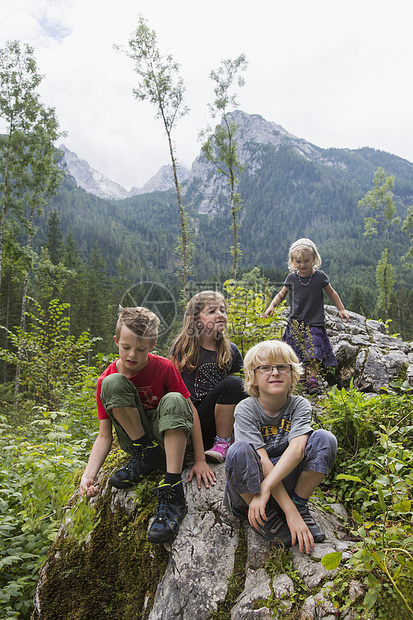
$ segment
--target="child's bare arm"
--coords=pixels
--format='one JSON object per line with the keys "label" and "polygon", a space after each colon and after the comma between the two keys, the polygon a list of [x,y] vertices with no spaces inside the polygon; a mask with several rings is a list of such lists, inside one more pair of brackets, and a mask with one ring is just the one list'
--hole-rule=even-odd
{"label": "child's bare arm", "polygon": [[263,315],[265,318],[273,315],[275,307],[278,305],[287,297],[288,293],[288,289],[284,286],[283,287],[271,302],[266,310]]}
{"label": "child's bare arm", "polygon": [[341,318],[347,322],[349,321],[349,316],[345,309],[344,305],[341,300],[337,292],[332,288],[329,283],[324,289],[324,290],[330,299],[339,311]]}
{"label": "child's bare arm", "polygon": [[110,419],[103,419],[105,420],[100,420],[99,433],[92,447],[87,466],[82,476],[80,484],[80,494],[82,496],[85,491],[88,498],[97,495],[99,489],[95,485],[95,479],[97,474],[104,462],[111,448],[113,438],[112,433],[112,424]]}

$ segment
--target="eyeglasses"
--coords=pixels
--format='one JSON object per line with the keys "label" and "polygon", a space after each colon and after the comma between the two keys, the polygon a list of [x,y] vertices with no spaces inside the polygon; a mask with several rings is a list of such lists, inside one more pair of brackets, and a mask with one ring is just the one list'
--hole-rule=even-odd
{"label": "eyeglasses", "polygon": [[290,364],[280,364],[278,365],[261,365],[255,368],[254,367],[254,371],[258,371],[263,375],[268,375],[272,374],[273,370],[276,369],[279,374],[286,374],[290,373],[292,369],[292,365]]}

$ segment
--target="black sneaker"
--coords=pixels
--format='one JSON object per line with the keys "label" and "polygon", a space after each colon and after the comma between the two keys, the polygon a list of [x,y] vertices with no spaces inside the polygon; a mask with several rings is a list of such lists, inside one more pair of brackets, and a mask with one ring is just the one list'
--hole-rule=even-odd
{"label": "black sneaker", "polygon": [[283,548],[291,547],[292,540],[290,531],[288,527],[280,517],[277,511],[267,504],[266,511],[267,521],[264,521],[264,525],[258,525],[258,528],[252,528],[266,540],[271,542],[272,546],[279,548]]}
{"label": "black sneaker", "polygon": [[154,442],[145,447],[140,444],[134,445],[132,449],[133,457],[129,463],[114,473],[109,480],[110,485],[120,489],[124,489],[129,488],[137,484],[145,476],[161,468],[164,461],[164,454],[162,448]]}
{"label": "black sneaker", "polygon": [[315,543],[319,543],[323,542],[326,538],[325,534],[322,531],[316,522],[311,514],[307,503],[304,506],[300,507],[297,506],[298,511],[311,533],[313,537]]}
{"label": "black sneaker", "polygon": [[157,489],[158,499],[158,504],[154,519],[148,533],[148,541],[152,543],[163,543],[168,542],[174,539],[178,532],[180,523],[186,514],[187,509],[182,481],[178,482],[173,485],[167,484],[162,481]]}

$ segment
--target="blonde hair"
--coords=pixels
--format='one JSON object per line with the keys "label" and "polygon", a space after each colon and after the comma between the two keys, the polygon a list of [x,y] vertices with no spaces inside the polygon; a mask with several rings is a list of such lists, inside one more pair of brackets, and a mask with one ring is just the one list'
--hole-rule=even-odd
{"label": "blonde hair", "polygon": [[[200,361],[201,348],[200,339],[200,330],[198,326],[199,315],[209,301],[217,300],[226,307],[226,303],[222,294],[216,291],[206,290],[199,293],[192,297],[188,303],[186,308],[181,332],[173,343],[172,350],[172,354],[177,360],[179,371],[187,370],[192,373],[198,366]],[[218,333],[216,342],[217,364],[220,369],[227,369],[230,364],[232,356],[230,343],[228,338],[225,333]]]}
{"label": "blonde hair", "polygon": [[250,396],[259,397],[259,388],[254,384],[255,380],[255,373],[254,369],[261,364],[291,364],[292,368],[291,373],[291,385],[288,394],[293,392],[303,371],[302,367],[292,347],[283,341],[273,340],[268,340],[260,343],[251,348],[245,355],[244,364],[244,383],[245,389]]}
{"label": "blonde hair", "polygon": [[146,308],[142,307],[135,307],[121,308],[118,317],[115,334],[117,340],[119,340],[122,327],[124,326],[131,330],[139,339],[150,339],[151,343],[156,342],[158,334],[158,328],[160,321],[158,317],[153,312]]}
{"label": "blonde hair", "polygon": [[307,238],[300,238],[291,245],[289,249],[289,258],[288,267],[290,272],[295,271],[294,260],[300,260],[302,256],[310,252],[314,260],[313,269],[317,269],[321,266],[322,262],[321,257],[314,242]]}

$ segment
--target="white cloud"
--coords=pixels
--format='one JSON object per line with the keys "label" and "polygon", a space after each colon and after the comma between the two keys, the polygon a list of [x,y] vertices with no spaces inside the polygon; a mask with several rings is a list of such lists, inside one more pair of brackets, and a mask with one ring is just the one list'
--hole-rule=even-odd
{"label": "white cloud", "polygon": [[244,51],[249,61],[245,87],[239,91],[240,108],[282,125],[290,132],[323,147],[371,147],[387,150],[413,162],[411,99],[413,88],[411,66],[413,42],[411,35],[413,6],[410,0],[393,0],[391,6],[383,0],[349,0],[345,2],[294,0],[288,3],[277,0],[261,0],[257,2],[211,0],[203,8],[192,1],[143,0],[17,0],[13,3],[3,0],[0,4],[1,46],[9,39],[19,39],[34,45],[40,71],[46,76],[41,86],[43,100],[56,108],[62,129],[68,131],[67,146],[99,170],[126,187],[141,186],[164,164],[169,162],[168,148],[161,124],[154,120],[154,110],[146,103],[137,102],[131,93],[136,79],[129,60],[113,50],[113,43],[126,45],[141,13],[147,18],[149,26],[156,31],[161,52],[171,52],[180,65],[187,89],[187,101],[191,108],[190,114],[180,121],[174,133],[178,158],[188,167],[201,149],[196,137],[207,121],[207,103],[213,99],[213,86],[208,74],[225,58],[234,58]]}

